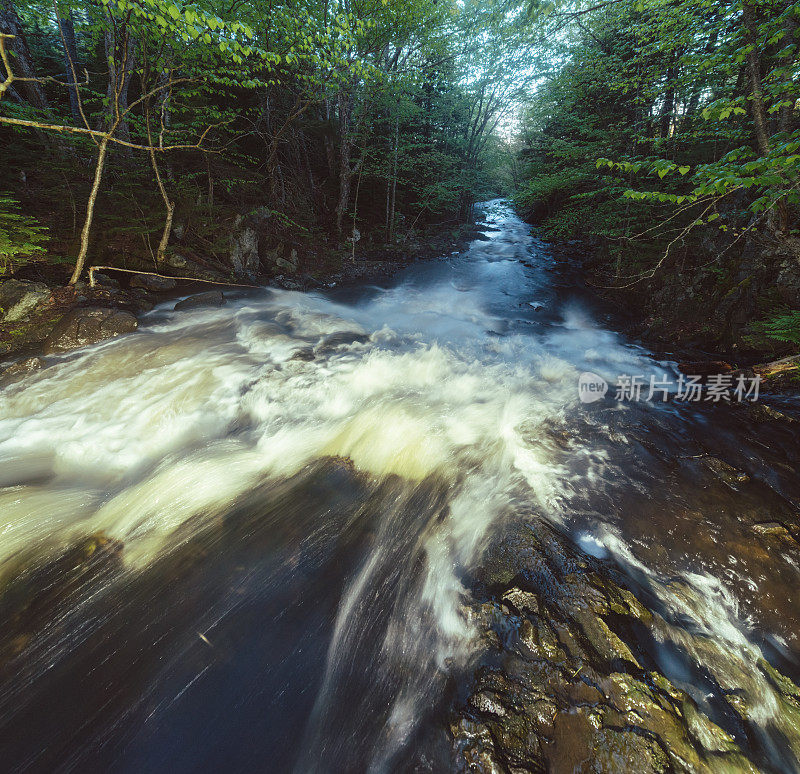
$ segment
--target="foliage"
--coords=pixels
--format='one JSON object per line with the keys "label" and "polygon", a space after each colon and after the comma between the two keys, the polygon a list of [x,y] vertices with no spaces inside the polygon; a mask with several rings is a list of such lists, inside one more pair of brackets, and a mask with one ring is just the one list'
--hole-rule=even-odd
{"label": "foliage", "polygon": [[47,230],[33,218],[22,214],[18,212],[19,206],[14,199],[6,195],[0,194],[0,277],[13,272],[26,263],[41,255],[44,251],[43,243],[48,239]]}
{"label": "foliage", "polygon": [[670,250],[687,245],[694,227],[709,224],[737,239],[753,228],[767,228],[784,237],[797,227],[800,180],[800,117],[798,110],[800,63],[800,4],[786,0],[724,0],[621,0],[587,7],[578,3],[531,4],[531,13],[550,30],[550,70],[527,107],[523,123],[527,169],[517,197],[521,206],[553,233],[602,240],[610,255],[626,255],[630,263],[643,253],[654,256],[649,268],[640,266],[617,278],[622,284],[651,276]]}
{"label": "foliage", "polygon": [[[468,215],[475,198],[494,188],[489,167],[494,130],[511,109],[523,82],[519,72],[526,58],[522,44],[529,34],[519,10],[509,13],[505,0],[412,0],[407,3],[371,0],[259,0],[222,6],[209,0],[181,3],[170,0],[57,0],[11,0],[3,7],[19,17],[32,57],[27,66],[40,80],[14,83],[0,105],[0,131],[19,149],[30,146],[31,121],[70,129],[51,143],[40,137],[39,159],[49,150],[75,162],[64,176],[76,179],[77,201],[62,200],[62,211],[42,214],[59,238],[68,239],[63,224],[82,214],[91,227],[89,164],[95,164],[98,230],[133,248],[136,231],[142,236],[138,249],[153,254],[159,217],[174,210],[175,223],[189,222],[195,255],[211,250],[214,263],[223,263],[224,228],[238,215],[265,208],[281,215],[270,220],[274,236],[345,245],[351,226],[370,232],[370,240],[395,240],[396,226],[447,220]],[[109,132],[111,151],[107,162],[100,152],[98,133]],[[120,218],[132,204],[143,206],[133,218]],[[40,189],[36,198],[59,198]],[[24,64],[14,53],[15,69]],[[86,255],[82,237],[79,259]]]}
{"label": "foliage", "polygon": [[774,341],[795,346],[800,346],[800,311],[785,309],[775,315],[751,324],[753,335],[749,337],[751,342],[757,343],[759,338],[764,338]]}

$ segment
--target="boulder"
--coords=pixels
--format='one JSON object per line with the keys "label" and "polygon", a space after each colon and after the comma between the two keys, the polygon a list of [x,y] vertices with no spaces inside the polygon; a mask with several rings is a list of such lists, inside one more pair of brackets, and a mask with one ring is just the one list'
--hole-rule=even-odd
{"label": "boulder", "polygon": [[142,275],[135,275],[129,284],[133,288],[141,288],[153,292],[168,292],[174,289],[177,285],[176,279],[155,275],[150,275],[144,274]]}
{"label": "boulder", "polygon": [[120,283],[115,279],[103,273],[95,272],[93,275],[96,286],[114,290],[120,289]]}
{"label": "boulder", "polygon": [[275,265],[280,269],[293,273],[297,271],[299,264],[299,257],[296,249],[291,249],[287,258],[281,257],[278,253],[274,260]]}
{"label": "boulder", "polygon": [[157,300],[156,296],[142,288],[134,288],[130,293],[130,304],[137,313],[144,313],[153,309],[156,304]]}
{"label": "boulder", "polygon": [[175,253],[167,257],[166,261],[168,265],[172,267],[172,268],[181,269],[185,268],[187,266],[188,262],[186,258],[179,254]]}
{"label": "boulder", "polygon": [[256,229],[249,223],[244,223],[240,215],[234,225],[234,230],[231,237],[231,248],[230,259],[235,275],[253,279],[257,277],[260,265],[259,254],[259,238]]}
{"label": "boulder", "polygon": [[215,307],[223,306],[226,302],[224,295],[219,291],[210,291],[190,296],[180,301],[175,305],[174,310],[179,311],[210,306]]}
{"label": "boulder", "polygon": [[0,284],[0,322],[15,322],[25,317],[38,305],[50,296],[50,290],[44,283],[24,281],[9,279]]}
{"label": "boulder", "polygon": [[279,275],[273,278],[273,284],[278,287],[288,290],[302,290],[303,286],[301,282],[284,276],[285,275]]}
{"label": "boulder", "polygon": [[45,341],[44,348],[45,354],[57,353],[84,346],[135,331],[138,326],[135,316],[129,312],[106,308],[78,308],[67,313],[56,326]]}

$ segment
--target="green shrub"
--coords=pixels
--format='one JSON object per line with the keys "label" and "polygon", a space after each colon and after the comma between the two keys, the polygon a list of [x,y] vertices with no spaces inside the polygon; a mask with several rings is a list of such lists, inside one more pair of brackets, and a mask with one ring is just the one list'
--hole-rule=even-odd
{"label": "green shrub", "polygon": [[36,219],[18,212],[19,206],[18,202],[6,195],[0,194],[0,277],[12,273],[22,266],[36,259],[44,250],[43,244],[48,238],[47,229],[36,221]]}

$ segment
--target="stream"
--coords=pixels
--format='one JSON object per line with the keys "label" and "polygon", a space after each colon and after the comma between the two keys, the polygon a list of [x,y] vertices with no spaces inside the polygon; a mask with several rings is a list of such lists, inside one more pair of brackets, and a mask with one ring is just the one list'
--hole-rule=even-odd
{"label": "stream", "polygon": [[[480,611],[503,591],[480,579],[493,544],[527,525],[542,524],[574,561],[633,593],[659,620],[656,636],[634,626],[618,632],[645,673],[663,675],[734,740],[723,750],[692,742],[708,769],[800,772],[800,672],[800,426],[795,405],[767,399],[786,416],[766,418],[753,403],[665,400],[617,400],[613,388],[620,374],[678,382],[678,368],[614,331],[609,316],[503,200],[485,204],[480,237],[462,253],[410,265],[381,287],[335,288],[313,294],[274,289],[230,295],[224,307],[175,313],[167,302],[141,318],[138,332],[49,359],[49,366],[0,391],[0,759],[3,771],[143,771],[398,772],[490,771],[458,758],[449,724],[467,708],[476,669],[490,663]],[[602,401],[579,401],[578,377],[588,371],[612,384]],[[590,770],[544,750],[553,771]],[[735,747],[739,769],[714,766]],[[492,658],[516,644],[501,638]]]}

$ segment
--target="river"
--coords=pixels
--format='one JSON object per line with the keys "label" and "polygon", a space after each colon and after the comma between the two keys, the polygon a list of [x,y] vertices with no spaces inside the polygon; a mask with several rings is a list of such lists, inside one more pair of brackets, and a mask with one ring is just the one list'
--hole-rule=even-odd
{"label": "river", "polygon": [[177,313],[166,303],[144,316],[136,333],[54,358],[49,366],[0,392],[0,760],[5,771],[187,771],[368,772],[461,770],[449,751],[445,716],[462,702],[485,646],[470,610],[475,603],[475,577],[493,540],[522,523],[543,522],[578,555],[612,571],[668,623],[648,651],[651,664],[709,713],[736,693],[745,707],[731,733],[758,771],[800,771],[800,717],[759,664],[763,660],[788,678],[800,677],[800,547],[788,532],[757,525],[796,525],[800,508],[800,424],[765,419],[748,405],[614,399],[582,404],[577,393],[580,373],[678,380],[676,365],[625,339],[546,247],[503,201],[486,205],[481,237],[462,253],[411,265],[383,286],[304,293],[274,289],[231,295],[225,307]]}

